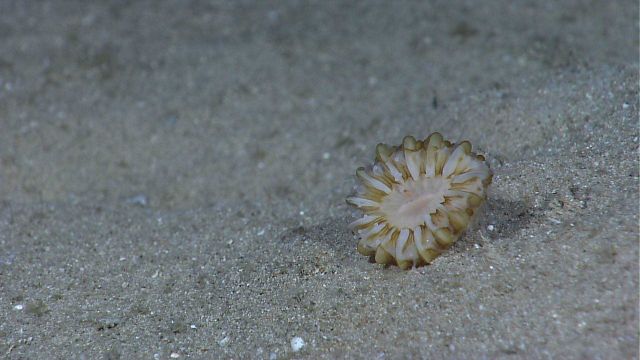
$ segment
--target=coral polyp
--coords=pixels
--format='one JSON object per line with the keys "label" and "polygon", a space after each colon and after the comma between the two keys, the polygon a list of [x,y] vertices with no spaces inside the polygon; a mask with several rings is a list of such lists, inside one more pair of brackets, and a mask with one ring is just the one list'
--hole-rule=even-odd
{"label": "coral polyp", "polygon": [[486,198],[487,188],[492,180],[492,173],[483,156],[472,152],[472,146],[467,140],[454,144],[444,139],[438,132],[429,135],[423,142],[407,135],[400,146],[377,145],[375,162],[372,166],[357,168],[356,175],[360,183],[354,195],[347,198],[347,203],[363,211],[363,217],[351,223],[350,227],[359,237],[357,249],[363,255],[372,257],[377,263],[395,265],[405,269],[429,264],[456,241],[467,228],[475,214]]}

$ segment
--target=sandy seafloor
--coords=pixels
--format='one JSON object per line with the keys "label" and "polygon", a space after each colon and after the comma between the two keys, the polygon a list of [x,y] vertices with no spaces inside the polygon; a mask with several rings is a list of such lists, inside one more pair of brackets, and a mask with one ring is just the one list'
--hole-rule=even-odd
{"label": "sandy seafloor", "polygon": [[[393,1],[340,2],[336,1],[121,1],[0,1],[0,358],[18,359],[321,358],[390,359],[426,358],[529,359],[638,359],[638,176],[638,1]],[[357,215],[343,200],[353,190],[355,169],[372,161],[376,142],[399,143],[407,133],[421,138],[436,130],[455,141],[467,139],[486,155],[495,174],[486,206],[475,227],[430,266],[408,271],[373,264],[355,251],[356,241],[346,226]],[[301,337],[306,345],[294,353],[290,341]]]}

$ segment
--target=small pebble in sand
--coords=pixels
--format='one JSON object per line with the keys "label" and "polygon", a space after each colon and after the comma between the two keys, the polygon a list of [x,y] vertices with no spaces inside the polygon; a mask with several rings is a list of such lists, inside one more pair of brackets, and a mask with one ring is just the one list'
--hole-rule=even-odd
{"label": "small pebble in sand", "polygon": [[296,337],[292,338],[290,343],[293,351],[296,352],[300,351],[305,345],[305,344],[304,340],[300,337]]}
{"label": "small pebble in sand", "polygon": [[144,194],[140,194],[127,199],[127,201],[126,202],[130,204],[145,207],[147,204],[148,203],[147,198]]}
{"label": "small pebble in sand", "polygon": [[170,358],[179,358],[180,356],[180,354],[174,352],[170,354]]}
{"label": "small pebble in sand", "polygon": [[228,336],[226,336],[217,343],[222,347],[224,347],[229,341],[230,340]]}
{"label": "small pebble in sand", "polygon": [[491,224],[487,226],[487,230],[490,231],[494,231],[495,229],[494,225]]}
{"label": "small pebble in sand", "polygon": [[16,310],[23,310],[24,306],[23,304],[18,304],[13,307],[15,311]]}

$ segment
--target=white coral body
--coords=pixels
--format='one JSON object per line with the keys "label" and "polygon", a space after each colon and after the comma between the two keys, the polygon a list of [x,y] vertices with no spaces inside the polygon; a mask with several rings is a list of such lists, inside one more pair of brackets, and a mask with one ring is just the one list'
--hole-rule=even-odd
{"label": "white coral body", "polygon": [[472,152],[471,144],[466,141],[455,144],[445,141],[440,133],[434,133],[421,142],[410,136],[404,138],[402,145],[393,148],[381,143],[376,148],[376,161],[370,169],[360,168],[355,172],[361,184],[355,195],[347,198],[347,202],[361,210],[364,216],[350,224],[350,228],[359,236],[358,251],[364,255],[373,257],[377,263],[397,265],[404,269],[429,264],[460,237],[469,225],[477,209],[486,198],[486,191],[492,179],[492,173],[483,156]]}

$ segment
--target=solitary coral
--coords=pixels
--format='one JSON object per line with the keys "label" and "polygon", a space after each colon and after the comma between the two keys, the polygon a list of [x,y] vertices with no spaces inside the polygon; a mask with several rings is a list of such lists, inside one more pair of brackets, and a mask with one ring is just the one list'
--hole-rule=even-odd
{"label": "solitary coral", "polygon": [[348,203],[362,210],[364,216],[349,225],[360,238],[357,248],[360,253],[374,258],[377,263],[397,265],[403,269],[428,264],[454,243],[467,228],[476,210],[486,198],[486,190],[492,179],[492,174],[483,156],[472,152],[472,146],[467,140],[453,145],[436,132],[428,136],[423,142],[409,136],[405,137],[402,145],[391,147],[380,143],[376,148],[376,161],[370,168],[357,168],[356,174],[361,184],[355,194],[347,198]]}

